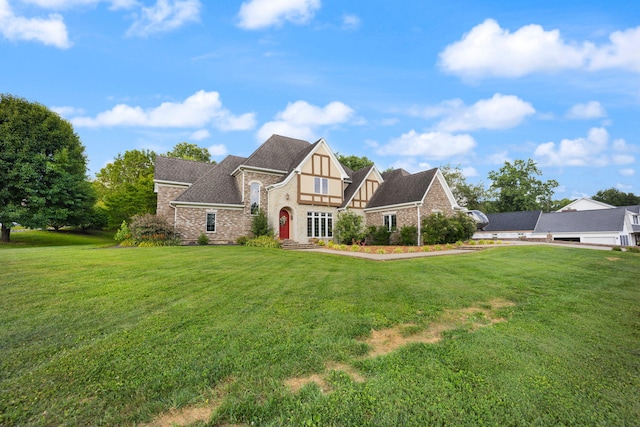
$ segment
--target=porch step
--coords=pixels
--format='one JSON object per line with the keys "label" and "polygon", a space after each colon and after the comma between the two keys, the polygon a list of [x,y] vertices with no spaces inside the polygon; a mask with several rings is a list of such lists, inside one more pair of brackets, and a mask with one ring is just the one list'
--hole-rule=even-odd
{"label": "porch step", "polygon": [[318,247],[317,245],[310,243],[299,243],[289,239],[284,239],[286,240],[281,241],[281,245],[282,249],[289,250],[300,250],[317,249]]}

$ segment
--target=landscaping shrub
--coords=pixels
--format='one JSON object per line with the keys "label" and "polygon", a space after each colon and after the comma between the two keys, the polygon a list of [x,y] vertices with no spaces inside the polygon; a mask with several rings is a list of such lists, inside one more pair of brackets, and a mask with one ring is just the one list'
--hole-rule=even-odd
{"label": "landscaping shrub", "polygon": [[139,246],[143,247],[156,246],[166,246],[179,245],[181,242],[179,238],[173,231],[172,226],[162,217],[150,214],[132,216],[131,224],[127,224],[125,220],[113,238],[119,242],[120,246]]}
{"label": "landscaping shrub", "polygon": [[247,243],[249,239],[247,236],[241,236],[237,238],[236,243],[239,245],[243,246],[247,245]]}
{"label": "landscaping shrub", "polygon": [[367,245],[379,246],[380,245],[389,245],[390,238],[391,232],[384,226],[374,227],[376,226],[369,226],[368,233],[366,241]]}
{"label": "landscaping shrub", "polygon": [[418,233],[417,226],[404,226],[400,228],[399,235],[399,243],[404,246],[413,246],[417,245]]}
{"label": "landscaping shrub", "polygon": [[632,246],[627,248],[627,251],[631,253],[640,253],[640,247],[634,246]]}
{"label": "landscaping shrub", "polygon": [[272,236],[267,236],[263,235],[252,239],[250,239],[246,242],[246,246],[258,247],[273,248],[280,248],[281,246],[279,241]]}
{"label": "landscaping shrub", "polygon": [[334,224],[334,236],[337,242],[343,244],[360,243],[366,236],[365,229],[363,223],[363,217],[351,211],[347,210],[338,214],[336,222]]}
{"label": "landscaping shrub", "polygon": [[475,221],[468,216],[462,213],[452,216],[446,216],[440,213],[433,213],[422,220],[422,225],[423,239],[425,244],[440,244],[453,243],[470,239],[473,235],[476,229]]}
{"label": "landscaping shrub", "polygon": [[207,235],[203,232],[199,235],[199,236],[197,240],[198,245],[208,245],[209,243],[209,239]]}
{"label": "landscaping shrub", "polygon": [[259,209],[256,215],[252,217],[251,232],[255,238],[263,236],[268,236],[270,237],[274,235],[273,229],[269,226],[268,221],[267,215],[263,210]]}

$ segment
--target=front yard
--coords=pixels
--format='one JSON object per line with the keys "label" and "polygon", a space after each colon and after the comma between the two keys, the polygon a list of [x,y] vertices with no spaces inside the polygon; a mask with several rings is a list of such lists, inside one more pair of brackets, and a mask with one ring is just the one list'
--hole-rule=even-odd
{"label": "front yard", "polygon": [[636,278],[640,263],[639,254],[577,249],[504,245],[463,256],[444,256],[381,263],[316,253],[233,246],[212,246],[105,249],[88,246],[0,250],[0,374],[0,425],[169,425],[173,423],[220,426],[283,425],[397,426],[457,425],[640,425],[640,287]]}

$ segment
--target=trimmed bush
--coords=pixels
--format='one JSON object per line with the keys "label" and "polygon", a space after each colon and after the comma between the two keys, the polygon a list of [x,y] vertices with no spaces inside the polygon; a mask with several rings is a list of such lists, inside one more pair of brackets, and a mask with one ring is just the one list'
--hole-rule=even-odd
{"label": "trimmed bush", "polygon": [[347,210],[338,214],[337,219],[334,225],[334,236],[337,242],[341,244],[352,244],[361,242],[366,236],[365,229],[363,223],[363,217],[351,211]]}
{"label": "trimmed bush", "polygon": [[271,236],[260,236],[255,238],[251,239],[246,242],[246,246],[256,247],[275,248],[281,248],[280,242]]}
{"label": "trimmed bush", "polygon": [[404,246],[413,246],[417,245],[418,233],[417,226],[411,226],[404,226],[400,228],[399,235],[399,243]]}
{"label": "trimmed bush", "polygon": [[476,230],[476,225],[474,220],[470,217],[462,213],[449,217],[439,213],[433,213],[422,220],[422,230],[424,243],[429,245],[453,243],[470,239]]}
{"label": "trimmed bush", "polygon": [[249,239],[247,236],[241,236],[237,238],[236,241],[237,244],[243,246],[247,245],[247,243]]}
{"label": "trimmed bush", "polygon": [[209,243],[209,239],[207,235],[204,232],[200,234],[197,240],[198,245],[208,245]]}
{"label": "trimmed bush", "polygon": [[379,246],[380,245],[389,245],[391,233],[385,226],[381,226],[377,227],[371,225],[368,230],[367,240],[366,238],[367,245]]}

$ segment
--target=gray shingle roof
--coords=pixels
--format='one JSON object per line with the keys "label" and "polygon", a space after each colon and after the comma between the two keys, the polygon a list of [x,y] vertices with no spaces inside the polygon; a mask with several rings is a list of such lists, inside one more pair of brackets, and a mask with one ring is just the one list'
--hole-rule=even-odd
{"label": "gray shingle roof", "polygon": [[373,208],[421,201],[424,197],[437,172],[437,167],[430,170],[408,175],[406,171],[400,169],[383,175],[385,180],[372,197],[366,208]]}
{"label": "gray shingle roof", "polygon": [[162,156],[156,156],[155,162],[154,175],[154,180],[185,183],[193,183],[206,173],[213,169],[216,165],[210,163],[187,160]]}
{"label": "gray shingle roof", "polygon": [[363,168],[362,168],[355,172],[343,165],[343,166],[349,175],[352,181],[347,187],[344,192],[344,201],[342,206],[343,208],[347,206],[353,196],[355,192],[360,186],[374,166],[373,165]]}
{"label": "gray shingle roof", "polygon": [[243,164],[243,166],[276,170],[280,170],[289,172],[295,168],[306,155],[312,149],[313,145],[306,141],[277,135],[272,135],[269,139],[260,146]]}
{"label": "gray shingle roof", "polygon": [[541,209],[534,211],[509,212],[486,214],[489,221],[489,224],[482,231],[533,231],[542,213]]}
{"label": "gray shingle roof", "polygon": [[246,158],[235,156],[228,156],[216,166],[216,167],[205,174],[174,201],[181,202],[221,204],[242,204],[242,196],[237,184],[236,180],[231,174],[236,168],[244,163]]}
{"label": "gray shingle roof", "polygon": [[560,232],[583,232],[622,231],[627,208],[623,207],[598,210],[559,212],[546,213],[542,215],[535,229],[535,233]]}

